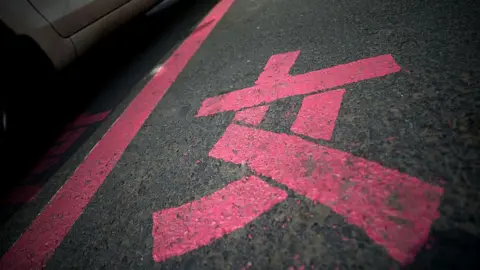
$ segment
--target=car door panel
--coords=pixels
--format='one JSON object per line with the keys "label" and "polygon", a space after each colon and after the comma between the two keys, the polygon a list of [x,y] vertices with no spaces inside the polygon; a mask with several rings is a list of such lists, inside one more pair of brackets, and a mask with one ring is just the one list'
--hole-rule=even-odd
{"label": "car door panel", "polygon": [[103,37],[114,29],[127,22],[139,14],[145,12],[153,6],[159,0],[132,0],[101,18],[70,37],[71,40],[75,46],[77,54],[81,55],[89,48]]}
{"label": "car door panel", "polygon": [[69,37],[83,28],[87,26],[130,1],[131,0],[29,0],[32,5],[48,20],[59,34],[64,37]]}

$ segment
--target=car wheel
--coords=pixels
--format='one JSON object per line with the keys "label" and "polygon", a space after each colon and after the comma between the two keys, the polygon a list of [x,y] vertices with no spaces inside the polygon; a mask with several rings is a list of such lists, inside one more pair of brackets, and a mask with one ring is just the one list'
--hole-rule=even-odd
{"label": "car wheel", "polygon": [[54,80],[55,70],[50,60],[35,42],[30,38],[26,36],[6,35],[2,35],[0,45],[0,73],[2,77],[0,81],[0,149],[1,155],[0,160],[1,166],[6,166],[8,171],[20,151],[28,151],[25,141],[35,139],[35,134],[40,130],[33,130],[29,127],[31,123],[37,123],[42,120],[41,111],[36,110],[32,113],[32,104],[38,104],[41,96],[50,89],[45,89],[46,82]]}
{"label": "car wheel", "polygon": [[9,39],[3,44],[1,49],[3,74],[5,74],[5,79],[2,86],[2,113],[1,117],[9,120],[10,121],[2,120],[8,131],[10,126],[15,124],[15,113],[24,111],[24,106],[33,101],[49,89],[44,89],[45,83],[54,80],[55,70],[50,60],[35,42],[30,38],[26,36],[16,36]]}

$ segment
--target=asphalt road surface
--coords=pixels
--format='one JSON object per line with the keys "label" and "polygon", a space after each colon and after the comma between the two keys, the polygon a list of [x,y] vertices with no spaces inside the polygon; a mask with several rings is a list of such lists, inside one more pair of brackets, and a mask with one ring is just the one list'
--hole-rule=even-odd
{"label": "asphalt road surface", "polygon": [[184,2],[126,26],[57,78],[50,91],[34,95],[21,110],[26,121],[17,127],[19,134],[11,145],[11,163],[24,168],[12,170],[8,191],[3,192],[1,204],[0,269],[472,269],[479,269],[480,231],[479,135],[480,89],[479,4],[474,1],[362,0],[345,1],[317,0],[214,0]]}

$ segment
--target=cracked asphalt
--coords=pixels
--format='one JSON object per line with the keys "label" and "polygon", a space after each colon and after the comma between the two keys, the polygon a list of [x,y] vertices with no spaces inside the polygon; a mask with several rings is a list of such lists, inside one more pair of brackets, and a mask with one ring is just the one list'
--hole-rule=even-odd
{"label": "cracked asphalt", "polygon": [[[478,32],[480,6],[476,1],[362,0],[345,1],[321,0],[236,0],[215,26],[148,117],[59,244],[42,264],[42,268],[53,269],[480,269],[478,254],[480,247],[480,116],[480,39]],[[393,258],[385,247],[372,240],[366,232],[324,204],[313,201],[268,176],[259,174],[247,164],[236,164],[208,156],[211,150],[232,122],[235,112],[225,112],[205,117],[195,117],[204,99],[252,86],[272,55],[300,50],[300,54],[289,72],[292,76],[390,53],[401,68],[400,72],[341,86],[346,89],[330,140],[307,139],[312,143],[343,151],[419,179],[424,183],[444,189],[438,207],[439,216],[432,223],[427,238],[416,248],[413,261],[404,264]],[[223,1],[183,1],[162,13],[141,19],[127,26],[100,45],[61,76],[61,85],[72,86],[72,98],[60,91],[43,96],[44,117],[56,123],[43,123],[43,129],[52,130],[35,146],[21,143],[33,134],[23,132],[16,142],[23,145],[25,151],[15,151],[15,160],[31,160],[11,186],[17,186],[59,136],[63,128],[81,113],[95,114],[108,111],[106,118],[89,126],[58,163],[29,182],[42,187],[30,202],[1,204],[0,253],[4,255],[29,227],[60,188],[64,185],[94,147],[134,101],[183,41],[195,35],[195,28],[207,14]],[[186,253],[157,263],[153,258],[152,214],[163,209],[174,208],[210,195],[239,179],[254,174],[270,186],[286,192],[288,197],[241,228]],[[293,96],[272,102],[257,129],[294,136],[290,129],[301,108],[303,96]],[[39,105],[31,103],[25,113],[35,112]],[[51,101],[60,92],[63,103]],[[22,269],[12,261],[10,269]],[[28,146],[37,149],[27,155]],[[317,164],[307,164],[313,171]]]}

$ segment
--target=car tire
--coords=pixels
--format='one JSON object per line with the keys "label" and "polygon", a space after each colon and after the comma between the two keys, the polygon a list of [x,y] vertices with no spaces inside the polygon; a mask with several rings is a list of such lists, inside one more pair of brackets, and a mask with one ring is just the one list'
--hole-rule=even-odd
{"label": "car tire", "polygon": [[[1,77],[0,84],[0,165],[1,173],[7,177],[12,178],[14,173],[12,168],[17,166],[14,164],[25,154],[29,152],[28,140],[35,141],[36,134],[43,132],[35,128],[30,128],[30,123],[38,123],[44,120],[38,110],[32,113],[31,104],[39,103],[39,96],[49,89],[45,89],[45,83],[54,79],[56,72],[53,65],[50,60],[35,42],[31,38],[24,36],[10,35],[7,31],[7,35],[0,35],[1,42],[0,47],[0,71]],[[1,32],[5,34],[5,30]]]}
{"label": "car tire", "polygon": [[55,76],[55,69],[50,60],[35,42],[30,38],[26,36],[10,36],[1,46],[0,50],[2,67],[5,78],[2,83],[2,100],[0,116],[2,118],[0,127],[4,133],[9,131],[9,124],[14,124],[15,118],[12,114],[21,111],[25,103],[32,102],[44,91],[43,86],[48,82],[53,80]]}

